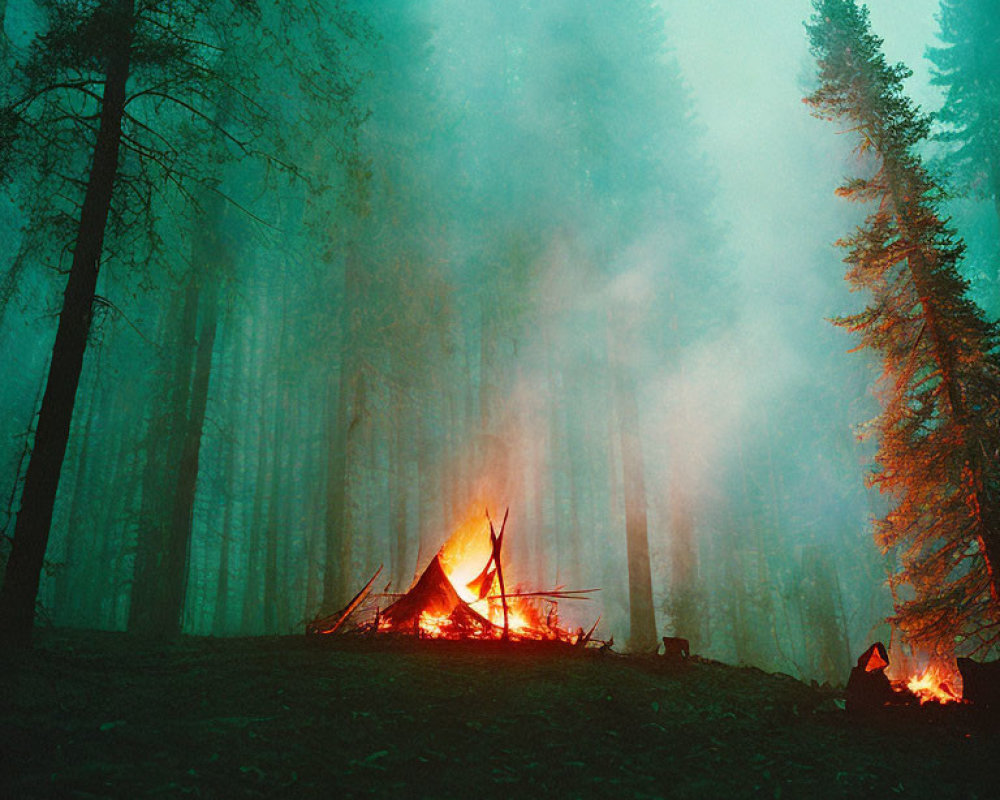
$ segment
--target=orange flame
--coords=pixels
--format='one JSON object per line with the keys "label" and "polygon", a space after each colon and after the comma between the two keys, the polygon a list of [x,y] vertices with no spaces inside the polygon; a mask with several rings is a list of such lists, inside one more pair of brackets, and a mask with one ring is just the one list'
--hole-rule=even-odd
{"label": "orange flame", "polygon": [[960,695],[952,688],[956,683],[956,676],[947,670],[931,663],[921,673],[909,677],[906,681],[906,686],[919,700],[922,705],[928,702],[950,703],[960,701]]}
{"label": "orange flame", "polygon": [[452,533],[439,552],[442,567],[449,579],[463,600],[469,602],[475,598],[465,585],[474,579],[489,559],[491,552],[488,522],[482,510],[485,506],[477,504],[471,507],[465,518]]}
{"label": "orange flame", "polygon": [[[502,628],[504,623],[503,606],[499,593],[499,581],[494,573],[490,586],[484,586],[481,597],[469,586],[480,574],[491,555],[489,524],[482,510],[485,505],[478,503],[472,506],[465,518],[441,548],[439,555],[444,572],[457,593],[471,608],[498,628]],[[556,617],[547,618],[535,599],[510,596],[511,589],[508,585],[507,603],[508,607],[508,627],[511,634],[520,638],[576,641],[576,635],[559,627]],[[422,614],[419,623],[422,634],[435,637],[447,637],[449,632],[447,620],[425,618]],[[520,587],[514,587],[515,595]]]}

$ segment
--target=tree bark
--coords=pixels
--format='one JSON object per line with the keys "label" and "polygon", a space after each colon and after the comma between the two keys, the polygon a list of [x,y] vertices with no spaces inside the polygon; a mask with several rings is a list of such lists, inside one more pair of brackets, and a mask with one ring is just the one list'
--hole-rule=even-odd
{"label": "tree bark", "polygon": [[629,615],[630,619],[629,650],[636,652],[654,652],[658,645],[654,612],[648,540],[646,499],[641,447],[638,426],[638,411],[634,387],[625,385],[625,381],[619,379],[619,420],[622,455],[629,593]]}
{"label": "tree bark", "polygon": [[108,214],[117,176],[122,125],[134,27],[134,0],[118,0],[119,35],[108,38],[109,45],[99,127],[68,279],[31,458],[27,471],[11,550],[0,595],[0,641],[14,646],[29,646],[34,623],[35,604],[50,531],[54,503],[67,444],[77,389],[92,318],[92,310]]}
{"label": "tree bark", "polygon": [[[81,415],[84,420],[84,428],[77,447],[78,453],[72,472],[74,482],[66,528],[62,568],[55,581],[53,603],[57,619],[70,621],[74,614],[79,615],[79,608],[71,601],[79,584],[82,573],[81,554],[86,550],[86,529],[94,527],[83,525],[85,512],[90,504],[89,494],[94,484],[91,465],[93,439],[92,434],[94,420],[98,413],[99,388],[96,379],[91,385],[86,412]],[[100,370],[94,370],[96,376]]]}
{"label": "tree bark", "polygon": [[435,433],[428,411],[425,407],[418,416],[416,423],[418,431],[416,462],[417,476],[417,491],[418,537],[414,572],[407,583],[399,585],[401,589],[405,589],[418,577],[418,573],[428,562],[436,544],[435,536],[440,526],[438,517],[434,512],[435,505],[444,493],[440,478],[440,462],[436,465],[433,457]]}
{"label": "tree bark", "polygon": [[343,601],[348,596],[345,584],[346,571],[344,565],[349,549],[345,528],[347,513],[346,507],[347,454],[347,397],[350,392],[349,380],[346,372],[348,365],[342,362],[336,404],[332,414],[328,411],[330,422],[328,431],[329,463],[327,474],[327,505],[325,519],[326,543],[322,609],[329,613],[341,607]]}
{"label": "tree bark", "polygon": [[265,633],[274,634],[278,631],[279,535],[279,519],[283,495],[282,491],[283,465],[287,449],[287,439],[294,434],[294,426],[289,418],[289,388],[284,373],[287,356],[288,318],[286,289],[282,280],[281,320],[278,335],[277,361],[274,377],[274,398],[271,413],[270,464],[267,517],[265,531],[265,560],[263,598],[263,618]]}
{"label": "tree bark", "polygon": [[[267,434],[270,422],[268,418],[266,398],[262,397],[260,401],[258,418],[259,422],[258,439],[256,451],[256,476],[253,484],[254,498],[249,524],[250,528],[250,537],[247,552],[247,568],[242,607],[241,631],[244,635],[260,633],[262,619],[261,610],[262,567],[261,562],[261,542],[263,538],[263,506],[269,458]],[[258,386],[263,386],[263,367],[258,378]]]}
{"label": "tree bark", "polygon": [[[189,404],[196,349],[199,294],[196,283],[189,281],[182,298],[175,294],[163,323],[162,340],[173,354],[173,361],[167,381],[156,402],[155,413],[146,434],[146,462],[143,472],[142,493],[128,624],[130,633],[157,636],[161,634],[160,622],[164,600],[164,584],[159,580],[166,556],[173,487],[169,479],[178,474],[183,447],[183,432]],[[174,330],[176,319],[180,319],[179,330]]]}
{"label": "tree bark", "polygon": [[330,612],[340,608],[352,594],[351,590],[353,547],[351,481],[357,458],[358,441],[367,411],[365,377],[359,351],[361,290],[361,264],[357,246],[354,242],[348,244],[345,261],[345,298],[342,323],[342,338],[343,356],[341,360],[336,410],[331,420],[327,510],[325,523],[326,541],[323,600],[323,610]]}
{"label": "tree bark", "polygon": [[[278,629],[279,544],[279,511],[282,499],[282,469],[285,447],[279,432],[288,421],[281,419],[284,403],[282,398],[284,389],[277,385],[272,415],[271,428],[271,467],[268,477],[268,507],[265,528],[265,554],[263,592],[263,625],[266,634],[275,634]],[[283,361],[279,357],[279,365]]]}
{"label": "tree bark", "polygon": [[[162,572],[159,578],[163,587],[163,600],[159,630],[167,637],[180,635],[182,627],[189,568],[189,554],[193,524],[193,515],[203,428],[208,397],[214,346],[218,323],[218,297],[214,285],[203,289],[204,295],[200,304],[202,316],[197,344],[189,410],[183,432],[183,441],[176,479]],[[210,276],[208,281],[214,281],[216,277]]]}
{"label": "tree bark", "polygon": [[[229,632],[228,618],[230,595],[231,556],[234,519],[239,477],[242,473],[242,458],[237,462],[237,456],[242,440],[240,433],[234,430],[225,440],[222,482],[228,489],[223,516],[215,598],[211,628],[212,635],[222,635]],[[232,351],[233,364],[229,375],[230,387],[227,407],[231,410],[239,408],[243,374],[243,344],[236,333],[230,316],[223,328],[228,349]]]}
{"label": "tree bark", "polygon": [[[6,33],[5,26],[6,13],[8,4],[7,0],[0,0],[0,57],[6,59],[10,48],[10,43]],[[2,306],[0,306],[0,316],[2,316]]]}
{"label": "tree bark", "polygon": [[671,590],[671,613],[674,625],[674,635],[686,638],[696,647],[702,627],[697,606],[697,552],[694,539],[694,519],[688,487],[683,486],[678,465],[672,464],[669,495]]}

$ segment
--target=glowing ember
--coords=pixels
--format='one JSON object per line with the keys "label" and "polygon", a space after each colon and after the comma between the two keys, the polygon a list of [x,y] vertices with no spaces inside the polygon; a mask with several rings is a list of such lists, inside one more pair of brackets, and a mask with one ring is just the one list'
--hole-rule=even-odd
{"label": "glowing ember", "polygon": [[956,684],[955,677],[946,671],[934,665],[930,665],[918,675],[912,676],[906,681],[906,686],[919,700],[921,704],[933,701],[941,703],[957,702],[961,697],[951,687]]}
{"label": "glowing ember", "polygon": [[430,614],[425,611],[421,613],[419,620],[419,624],[422,634],[434,637],[445,637],[451,624],[449,617]]}

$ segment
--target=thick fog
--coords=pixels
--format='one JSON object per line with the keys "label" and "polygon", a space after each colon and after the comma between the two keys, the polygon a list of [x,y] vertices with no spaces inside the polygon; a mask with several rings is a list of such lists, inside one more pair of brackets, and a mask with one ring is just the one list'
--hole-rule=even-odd
{"label": "thick fog", "polygon": [[[403,591],[468,514],[511,512],[505,547],[509,582],[531,589],[600,588],[587,601],[563,601],[558,612],[573,628],[600,619],[597,635],[622,647],[637,637],[631,630],[627,531],[645,514],[656,636],[683,635],[701,655],[838,682],[871,639],[889,639],[888,562],[873,543],[870,519],[886,502],[864,487],[875,445],[858,435],[876,411],[874,359],[828,319],[858,309],[834,241],[850,232],[865,213],[833,195],[855,165],[850,136],[837,124],[814,119],[801,99],[815,87],[804,27],[811,3],[662,0],[657,4],[448,0],[427,4],[356,2],[316,4],[332,16],[352,13],[353,26],[327,31],[339,49],[325,52],[303,27],[264,16],[257,25],[290,25],[298,49],[283,59],[261,46],[259,98],[278,117],[276,141],[296,175],[233,152],[203,159],[227,202],[191,210],[176,185],[159,186],[146,227],[124,221],[109,235],[39,597],[46,624],[127,628],[157,519],[169,519],[184,423],[196,419],[189,401],[177,400],[173,375],[197,373],[193,342],[212,334],[186,573],[183,631],[219,635],[299,632],[315,614],[337,610],[383,563],[393,591]],[[42,191],[56,211],[73,214],[67,187],[15,176],[3,200],[2,437],[2,523],[11,534],[72,246],[37,225],[58,224],[33,210]],[[936,1],[871,0],[871,22],[889,57],[914,69],[907,91],[929,111],[942,103],[923,53],[936,43]],[[972,201],[955,201],[953,214],[970,247],[970,279],[987,308],[997,295],[984,255],[995,251],[995,220]],[[12,47],[25,47],[44,18],[30,2],[10,0],[5,23]],[[314,77],[341,70],[349,89],[335,104],[313,105]],[[142,152],[126,149],[123,171],[132,172]],[[155,112],[146,122],[178,126]]]}

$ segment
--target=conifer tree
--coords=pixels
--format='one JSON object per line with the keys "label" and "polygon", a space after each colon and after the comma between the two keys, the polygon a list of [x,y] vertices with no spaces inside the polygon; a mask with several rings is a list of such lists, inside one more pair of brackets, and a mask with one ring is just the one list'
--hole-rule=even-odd
{"label": "conifer tree", "polygon": [[998,331],[967,296],[967,284],[958,271],[965,245],[940,217],[941,189],[927,173],[915,149],[929,134],[929,119],[904,95],[903,82],[911,73],[903,64],[888,65],[881,51],[881,40],[871,33],[867,9],[850,0],[814,0],[815,13],[807,29],[818,66],[819,88],[807,100],[818,117],[846,122],[859,138],[857,151],[866,173],[840,186],[838,195],[874,207],[862,227],[839,244],[847,250],[848,282],[870,295],[865,310],[835,322],[860,337],[861,345],[880,354],[884,369],[879,385],[883,411],[870,426],[880,443],[871,482],[894,499],[892,510],[875,522],[876,542],[899,557],[900,569],[893,577],[898,599],[894,621],[910,642],[940,655],[989,650],[1000,639],[1000,364],[997,357]]}
{"label": "conifer tree", "polygon": [[945,88],[946,94],[944,106],[935,118],[943,126],[936,138],[953,146],[942,162],[962,191],[982,199],[992,199],[1000,216],[1000,8],[994,0],[942,0],[939,19],[940,29],[939,37],[946,47],[928,49],[928,55],[936,67],[932,82]]}
{"label": "conifer tree", "polygon": [[[258,161],[274,174],[301,175],[302,170],[286,158],[285,127],[296,96],[282,86],[274,90],[257,68],[262,39],[285,60],[295,54],[288,26],[316,32],[302,39],[322,41],[326,25],[350,38],[353,17],[332,0],[322,18],[313,3],[303,3],[298,10],[256,0],[187,0],[165,3],[154,0],[92,0],[76,3],[46,0],[38,3],[43,27],[0,95],[0,182],[30,179],[44,165],[61,190],[50,195],[53,216],[71,218],[74,234],[64,246],[72,255],[49,370],[0,595],[0,642],[23,646],[30,644],[37,594],[97,293],[99,272],[108,256],[106,242],[128,243],[117,257],[138,264],[156,248],[155,220],[167,210],[202,211],[198,196],[222,195],[220,164],[240,158]],[[324,95],[334,107],[348,101],[351,87],[340,62],[331,58],[330,69],[300,81],[301,94]],[[144,246],[135,246],[150,231]],[[218,112],[225,105],[225,122]]]}

